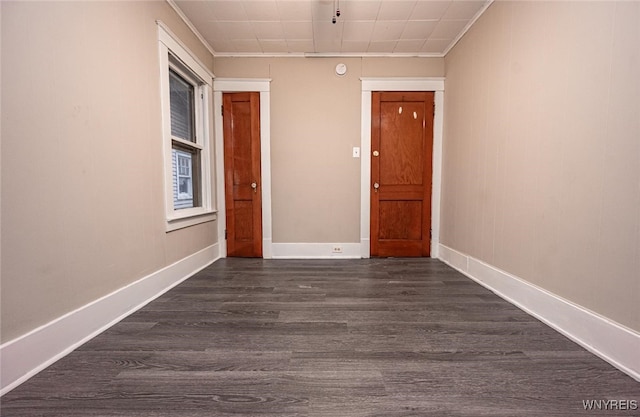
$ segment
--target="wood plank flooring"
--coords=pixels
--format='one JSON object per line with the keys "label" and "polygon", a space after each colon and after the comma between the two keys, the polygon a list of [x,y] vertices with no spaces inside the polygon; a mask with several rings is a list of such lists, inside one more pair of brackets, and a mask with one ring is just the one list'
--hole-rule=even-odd
{"label": "wood plank flooring", "polygon": [[640,410],[584,411],[583,400],[617,400],[640,401],[640,384],[553,330],[435,259],[389,259],[296,261],[223,258],[29,380],[1,398],[0,414],[7,417],[28,416],[180,417],[213,416],[320,416],[341,417],[364,416],[576,416],[580,415],[639,416]]}

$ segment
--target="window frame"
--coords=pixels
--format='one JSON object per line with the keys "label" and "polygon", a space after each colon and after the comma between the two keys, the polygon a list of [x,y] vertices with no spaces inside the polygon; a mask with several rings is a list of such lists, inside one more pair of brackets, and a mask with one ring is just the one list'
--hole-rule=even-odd
{"label": "window frame", "polygon": [[[211,121],[212,117],[212,94],[213,75],[163,23],[158,21],[158,39],[160,63],[160,91],[162,123],[166,232],[214,220],[216,216],[215,193],[213,192],[212,139]],[[170,87],[170,69],[194,86],[194,123],[195,143],[172,135],[171,126]],[[175,148],[187,152],[192,149],[200,157],[192,159],[192,190],[196,207],[175,209],[174,204],[174,182],[172,153]]]}

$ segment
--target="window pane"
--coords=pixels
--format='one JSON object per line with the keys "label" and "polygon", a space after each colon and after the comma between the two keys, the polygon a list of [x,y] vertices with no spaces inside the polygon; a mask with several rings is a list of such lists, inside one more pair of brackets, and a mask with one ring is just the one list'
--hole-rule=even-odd
{"label": "window pane", "polygon": [[173,193],[174,209],[179,209],[190,208],[199,206],[199,183],[198,170],[200,154],[198,150],[187,150],[180,148],[174,148],[172,151],[173,175]]}
{"label": "window pane", "polygon": [[170,69],[170,98],[171,120],[171,135],[189,141],[195,142],[194,127],[194,87],[175,72]]}

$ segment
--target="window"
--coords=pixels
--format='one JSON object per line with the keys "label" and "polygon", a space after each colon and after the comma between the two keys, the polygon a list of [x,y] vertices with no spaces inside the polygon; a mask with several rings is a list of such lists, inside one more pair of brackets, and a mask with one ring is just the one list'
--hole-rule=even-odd
{"label": "window", "polygon": [[211,183],[211,158],[209,121],[211,117],[210,108],[212,76],[166,28],[159,23],[159,32],[163,134],[165,153],[165,181],[167,230],[172,230],[207,221],[213,220],[215,211],[212,200]]}
{"label": "window", "polygon": [[[195,127],[198,119],[195,112],[197,101],[195,92],[199,87],[197,80],[189,75],[182,76],[177,70],[181,65],[170,56],[169,61],[170,65],[169,74],[170,106],[172,147],[173,205],[173,210],[180,210],[199,206],[201,201],[200,196],[200,170],[195,168],[199,167],[201,158],[201,148],[197,142],[196,131]],[[182,69],[181,74],[188,74],[187,70]]]}
{"label": "window", "polygon": [[194,178],[192,172],[193,159],[192,154],[180,150],[172,149],[172,156],[173,192],[173,199],[174,209],[177,210],[197,206],[197,194],[194,201]]}

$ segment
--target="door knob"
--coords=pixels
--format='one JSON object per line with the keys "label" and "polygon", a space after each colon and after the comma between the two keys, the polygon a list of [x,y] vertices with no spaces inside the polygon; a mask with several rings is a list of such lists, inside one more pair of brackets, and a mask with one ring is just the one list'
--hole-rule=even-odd
{"label": "door knob", "polygon": [[378,189],[380,186],[376,181],[373,185],[374,191],[377,192],[378,192]]}
{"label": "door knob", "polygon": [[252,182],[251,184],[251,188],[255,191],[253,192],[257,192],[257,184],[256,182]]}
{"label": "door knob", "polygon": [[379,152],[376,150],[373,151],[373,156],[376,157],[380,156],[379,155]]}

